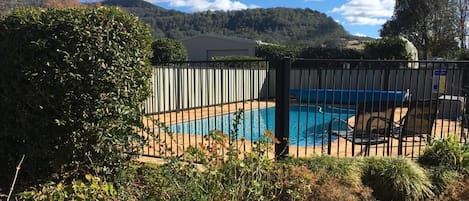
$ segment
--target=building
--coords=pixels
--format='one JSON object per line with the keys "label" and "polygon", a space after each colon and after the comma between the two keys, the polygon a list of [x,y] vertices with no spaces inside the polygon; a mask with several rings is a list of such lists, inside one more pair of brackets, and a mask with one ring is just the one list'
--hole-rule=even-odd
{"label": "building", "polygon": [[208,60],[213,57],[226,56],[255,56],[256,42],[257,41],[253,40],[240,38],[230,37],[215,35],[199,35],[197,36],[181,40],[182,43],[186,48],[188,52],[188,56],[189,60],[193,60],[199,61],[204,60]]}

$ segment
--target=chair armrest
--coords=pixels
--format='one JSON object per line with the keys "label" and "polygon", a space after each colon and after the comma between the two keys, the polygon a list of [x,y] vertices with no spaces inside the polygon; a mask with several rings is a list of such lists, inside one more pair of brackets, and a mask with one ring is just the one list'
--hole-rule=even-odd
{"label": "chair armrest", "polygon": [[329,122],[328,129],[330,131],[332,131],[332,126],[334,122],[335,121],[339,121],[339,123],[343,123],[347,126],[347,130],[352,131],[354,128],[354,126],[352,126],[349,124],[348,123],[346,120],[339,118],[334,118]]}

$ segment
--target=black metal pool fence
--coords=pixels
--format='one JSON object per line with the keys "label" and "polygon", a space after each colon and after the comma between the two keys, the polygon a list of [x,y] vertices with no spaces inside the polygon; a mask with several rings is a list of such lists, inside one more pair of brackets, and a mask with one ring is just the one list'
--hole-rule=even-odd
{"label": "black metal pool fence", "polygon": [[[146,114],[151,115],[167,126],[165,130],[152,123],[150,131],[156,136],[148,139],[153,140],[144,151],[144,155],[158,157],[169,154],[181,154],[190,146],[197,146],[204,143],[204,136],[212,130],[218,130],[229,134],[234,118],[231,114],[238,110],[244,111],[236,136],[230,135],[230,141],[243,142],[242,149],[248,149],[258,141],[263,139],[262,133],[266,130],[272,130],[275,136],[275,157],[280,158],[288,155],[303,156],[314,154],[325,154],[341,156],[372,155],[400,155],[415,157],[433,140],[453,135],[462,143],[466,143],[467,127],[467,98],[469,82],[469,61],[406,61],[384,60],[339,60],[293,59],[287,58],[279,61],[255,60],[220,61],[194,61],[159,63],[154,67],[152,95],[144,104]],[[159,143],[171,147],[171,153],[158,150]],[[172,132],[171,140],[164,132]]]}

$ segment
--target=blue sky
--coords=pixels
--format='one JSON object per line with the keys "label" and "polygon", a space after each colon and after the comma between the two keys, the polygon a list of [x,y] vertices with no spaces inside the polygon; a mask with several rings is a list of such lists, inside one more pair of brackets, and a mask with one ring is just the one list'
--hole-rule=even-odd
{"label": "blue sky", "polygon": [[364,35],[376,38],[379,37],[379,30],[382,24],[392,16],[395,3],[395,0],[145,0],[154,4],[165,8],[178,10],[186,12],[194,12],[208,10],[235,10],[251,8],[287,7],[294,8],[308,8],[322,12],[326,14],[344,26],[349,33],[355,35]]}

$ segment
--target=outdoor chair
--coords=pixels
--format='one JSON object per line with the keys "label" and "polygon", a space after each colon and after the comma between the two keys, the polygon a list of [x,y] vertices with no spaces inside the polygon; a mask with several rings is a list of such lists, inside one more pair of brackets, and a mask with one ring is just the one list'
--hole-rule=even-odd
{"label": "outdoor chair", "polygon": [[[391,134],[395,108],[393,103],[382,103],[376,104],[366,103],[357,106],[354,125],[350,125],[346,120],[340,119],[334,119],[329,123],[328,132],[333,135],[336,135],[349,141],[354,145],[361,145],[361,151],[356,155],[369,155],[370,147],[373,145],[383,144],[387,142],[390,134]],[[346,124],[347,126],[346,130],[336,129],[342,127],[340,124]],[[355,155],[355,146],[352,146],[352,155]]]}
{"label": "outdoor chair", "polygon": [[[392,137],[393,137],[399,140],[399,154],[402,154],[402,142],[421,142],[422,138],[426,138],[425,142],[429,143],[431,139],[432,130],[436,117],[438,109],[438,100],[419,100],[410,103],[409,108],[405,116],[398,122],[393,124],[393,132]],[[418,138],[417,140],[414,138]]]}

